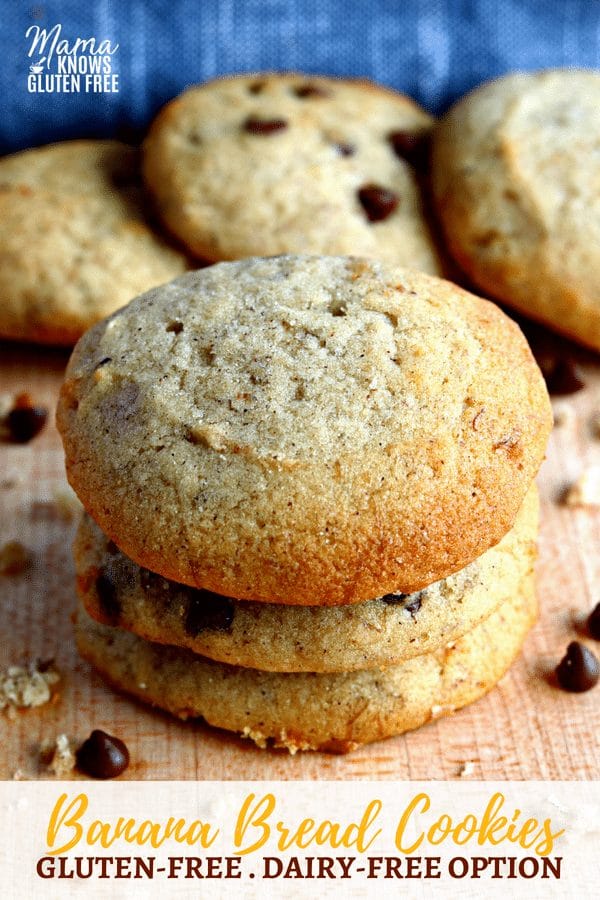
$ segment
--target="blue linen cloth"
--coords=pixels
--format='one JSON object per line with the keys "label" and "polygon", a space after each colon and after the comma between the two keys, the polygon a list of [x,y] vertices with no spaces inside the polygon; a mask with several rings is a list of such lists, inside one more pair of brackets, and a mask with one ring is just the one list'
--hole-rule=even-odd
{"label": "blue linen cloth", "polygon": [[[190,84],[228,73],[276,69],[369,77],[412,95],[433,113],[440,113],[449,103],[484,80],[514,69],[529,70],[554,66],[600,67],[600,2],[589,0],[375,0],[366,3],[347,0],[128,0],[65,0],[40,3],[2,0],[0,86],[0,153],[62,139],[80,136],[140,136],[159,107]],[[28,91],[29,68],[40,54],[28,55],[32,38],[24,36],[31,25],[48,30],[61,25],[61,39],[73,43],[77,38],[111,42],[119,47],[110,59],[112,72],[118,75],[118,93],[41,93]]]}

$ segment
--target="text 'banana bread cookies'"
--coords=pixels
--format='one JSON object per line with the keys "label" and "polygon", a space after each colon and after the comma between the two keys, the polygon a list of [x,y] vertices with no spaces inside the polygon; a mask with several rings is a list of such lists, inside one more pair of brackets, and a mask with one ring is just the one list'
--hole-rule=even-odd
{"label": "text 'banana bread cookies'", "polygon": [[87,612],[79,612],[78,640],[81,651],[113,683],[183,717],[199,714],[214,724],[289,748],[345,749],[408,729],[469,702],[493,686],[514,658],[536,613],[533,579],[538,498],[531,483],[542,460],[552,422],[543,379],[518,328],[494,306],[436,278],[358,258],[287,256],[219,264],[185,276],[142,296],[88,332],[77,345],[67,370],[58,412],[70,481],[93,519],[82,522],[76,548],[79,593]]}

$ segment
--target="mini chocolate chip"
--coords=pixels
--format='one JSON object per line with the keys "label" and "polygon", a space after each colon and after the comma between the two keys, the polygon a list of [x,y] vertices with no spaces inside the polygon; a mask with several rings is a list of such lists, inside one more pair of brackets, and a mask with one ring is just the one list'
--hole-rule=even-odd
{"label": "mini chocolate chip", "polygon": [[586,647],[577,641],[573,641],[568,646],[566,654],[555,670],[559,684],[565,690],[572,692],[584,692],[594,687],[600,678],[600,664],[596,656]]}
{"label": "mini chocolate chip", "polygon": [[403,593],[390,593],[385,595],[381,598],[383,602],[390,604],[394,604],[403,603],[411,595]]}
{"label": "mini chocolate chip", "polygon": [[410,614],[413,619],[415,618],[416,614],[420,609],[422,604],[422,597],[420,592],[413,596],[413,598],[410,602],[405,605],[404,609]]}
{"label": "mini chocolate chip", "polygon": [[341,156],[346,157],[353,156],[356,152],[356,148],[352,144],[346,143],[336,143],[335,146]]}
{"label": "mini chocolate chip", "polygon": [[403,610],[409,613],[413,619],[421,607],[422,603],[422,592],[418,592],[414,594],[396,593],[387,594],[381,598],[385,603],[392,604],[402,604]]}
{"label": "mini chocolate chip", "polygon": [[117,738],[95,728],[87,740],[83,742],[76,754],[77,767],[85,774],[98,779],[106,779],[116,777],[126,770],[129,764],[129,752],[124,742]]}
{"label": "mini chocolate chip", "polygon": [[262,80],[258,82],[254,82],[248,86],[248,92],[255,95],[261,93],[265,86],[265,84]]}
{"label": "mini chocolate chip", "polygon": [[399,158],[404,160],[414,167],[419,168],[423,167],[426,162],[428,153],[428,135],[424,132],[416,132],[397,130],[392,132],[388,135],[388,139],[395,153]]}
{"label": "mini chocolate chip", "polygon": [[169,323],[166,328],[166,332],[171,332],[176,334],[180,334],[184,329],[184,324],[180,321],[176,320]]}
{"label": "mini chocolate chip", "polygon": [[543,373],[549,393],[553,395],[569,395],[577,392],[585,387],[585,383],[582,377],[578,365],[571,359],[567,357],[560,357],[554,360],[554,364],[541,369]]}
{"label": "mini chocolate chip", "polygon": [[374,222],[382,221],[395,211],[398,205],[399,199],[395,193],[386,188],[373,184],[368,184],[359,189],[358,194],[358,198],[366,213],[369,221]]}
{"label": "mini chocolate chip", "polygon": [[48,417],[48,412],[47,408],[39,406],[17,406],[8,412],[7,423],[11,440],[16,443],[27,443],[41,431],[45,425]]}
{"label": "mini chocolate chip", "polygon": [[246,119],[244,125],[244,129],[251,134],[263,136],[269,136],[283,129],[287,128],[287,121],[283,119],[262,120],[251,116]]}
{"label": "mini chocolate chip", "polygon": [[313,84],[308,83],[306,84],[296,86],[293,90],[297,97],[303,99],[315,97],[316,98],[325,98],[330,96],[330,92],[323,87]]}
{"label": "mini chocolate chip", "polygon": [[94,369],[94,371],[104,366],[112,361],[112,357],[104,357],[97,363]]}
{"label": "mini chocolate chip", "polygon": [[55,661],[53,657],[52,658],[42,659],[38,659],[35,664],[35,668],[36,668],[38,672],[43,673],[48,671],[54,667]]}
{"label": "mini chocolate chip", "polygon": [[139,151],[132,155],[129,166],[125,164],[119,169],[114,171],[111,176],[112,183],[117,189],[142,188],[142,179],[140,161],[140,155]]}
{"label": "mini chocolate chip", "polygon": [[588,629],[591,636],[596,640],[600,640],[600,603],[598,603],[592,611],[588,619]]}
{"label": "mini chocolate chip", "polygon": [[121,606],[118,599],[117,586],[111,578],[106,572],[102,572],[96,579],[95,587],[100,607],[106,618],[113,624],[118,621],[121,611]]}
{"label": "mini chocolate chip", "polygon": [[218,595],[208,591],[198,590],[191,593],[185,621],[185,630],[191,637],[195,637],[205,630],[210,630],[227,632],[231,630],[235,609],[233,602],[230,598]]}

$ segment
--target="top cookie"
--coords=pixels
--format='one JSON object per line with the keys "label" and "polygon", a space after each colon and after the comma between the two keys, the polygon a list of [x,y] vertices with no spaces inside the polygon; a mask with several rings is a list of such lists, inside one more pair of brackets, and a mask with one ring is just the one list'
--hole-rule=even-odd
{"label": "top cookie", "polygon": [[153,231],[145,219],[138,150],[114,141],[71,141],[15,154],[0,161],[0,337],[66,345],[73,344],[89,326],[118,308],[140,292],[169,280],[187,269],[186,257]]}
{"label": "top cookie", "polygon": [[407,158],[413,159],[432,125],[432,119],[408,97],[366,81],[337,79],[294,74],[263,74],[222,79],[188,90],[164,108],[153,124],[145,144],[144,175],[166,225],[196,254],[212,261],[285,253],[358,254],[435,273],[440,269],[424,216],[415,173]]}
{"label": "top cookie", "polygon": [[529,75],[512,75],[487,84],[460,101],[443,119],[433,139],[432,178],[436,203],[452,253],[474,281],[492,295],[585,344],[600,350],[600,157],[600,72],[579,70],[555,70]]}
{"label": "top cookie", "polygon": [[432,276],[354,258],[281,257],[220,264],[186,275],[139,298],[88,332],[78,343],[68,367],[58,411],[69,479],[91,515],[123,552],[139,564],[168,578],[237,598],[296,604],[344,604],[396,592],[411,593],[461,568],[500,540],[511,526],[542,458],[552,418],[542,377],[517,326],[492,305]]}

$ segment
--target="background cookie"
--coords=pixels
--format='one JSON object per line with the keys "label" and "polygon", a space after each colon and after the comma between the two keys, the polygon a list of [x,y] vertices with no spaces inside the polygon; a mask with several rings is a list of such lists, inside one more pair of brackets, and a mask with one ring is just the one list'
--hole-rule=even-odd
{"label": "background cookie", "polygon": [[94,519],[132,560],[168,578],[238,598],[303,605],[354,603],[398,590],[408,594],[459,570],[501,539],[511,527],[543,455],[551,418],[545,386],[520,330],[495,307],[446,282],[418,273],[350,258],[284,257],[219,264],[187,275],[141,297],[85,335],[74,350],[62,389],[57,421],[63,437],[69,480]]}
{"label": "background cookie", "polygon": [[0,159],[0,336],[53,344],[72,344],[92,324],[112,312],[140,292],[175,277],[187,268],[185,257],[154,232],[145,217],[139,166],[139,151],[114,141],[72,141],[28,151]]}
{"label": "background cookie", "polygon": [[596,349],[600,349],[600,165],[597,148],[600,141],[600,72],[579,70],[554,70],[531,75],[511,75],[487,84],[458,102],[442,121],[433,139],[432,174],[434,197],[451,252],[475,283],[502,301]]}
{"label": "background cookie", "polygon": [[291,672],[340,672],[395,664],[455,641],[518,591],[524,576],[533,570],[538,507],[537,490],[532,486],[512,530],[498,544],[455,575],[411,595],[392,594],[384,598],[344,607],[296,607],[234,600],[180,585],[139,567],[116,549],[89,516],[84,516],[74,546],[80,596],[89,613],[99,621],[127,629],[150,641],[184,647],[214,660],[268,671]]}
{"label": "background cookie", "polygon": [[305,673],[286,674],[265,672],[213,662],[181,649],[152,644],[126,631],[97,623],[80,609],[75,633],[79,651],[111,684],[141,699],[165,709],[182,718],[202,716],[209,724],[241,733],[264,747],[269,740],[294,752],[299,749],[350,750],[358,745],[404,732],[470,703],[489,690],[502,676],[519,651],[527,631],[535,619],[537,610],[531,573],[525,576],[516,595],[450,648],[417,657],[398,666],[350,673],[320,675]]}
{"label": "background cookie", "polygon": [[195,253],[211,261],[290,253],[359,254],[436,273],[440,267],[423,214],[418,184],[410,161],[414,162],[432,123],[431,117],[407,97],[366,81],[317,77],[298,74],[262,74],[221,79],[190,89],[166,106],[154,122],[145,143],[144,174],[165,224]]}

